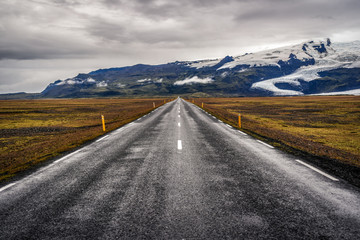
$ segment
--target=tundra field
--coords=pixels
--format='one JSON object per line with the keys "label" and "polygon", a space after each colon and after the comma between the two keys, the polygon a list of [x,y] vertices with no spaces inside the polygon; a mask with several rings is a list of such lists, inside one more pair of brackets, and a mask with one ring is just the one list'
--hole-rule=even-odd
{"label": "tundra field", "polygon": [[[201,107],[204,102],[204,109],[224,121],[238,128],[238,114],[242,114],[242,130],[252,135],[262,139],[273,145],[296,154],[306,155],[312,158],[315,157],[316,164],[331,170],[336,165],[342,165],[342,170],[333,170],[344,177],[360,183],[359,179],[360,167],[360,96],[307,96],[305,97],[283,97],[239,98],[214,98],[188,99]],[[351,175],[353,176],[344,176],[344,172]]]}
{"label": "tundra field", "polygon": [[[242,130],[287,151],[316,158],[319,164],[325,163],[325,169],[334,168],[333,164],[326,164],[331,161],[353,167],[349,176],[343,176],[348,179],[352,179],[357,183],[360,170],[360,96],[315,96],[313,97],[229,98],[207,98],[189,99],[199,106],[204,102],[204,109],[226,122],[237,127],[238,114],[242,113]],[[0,181],[4,181],[19,172],[37,165],[45,160],[53,158],[103,134],[101,123],[101,113],[105,116],[107,131],[115,129],[140,117],[153,109],[153,101],[158,106],[164,103],[164,99],[60,99],[58,100],[5,100],[0,102]]]}
{"label": "tundra field", "polygon": [[103,134],[101,119],[101,114],[105,115],[106,131],[110,131],[132,121],[149,112],[153,109],[153,101],[158,107],[164,103],[164,99],[60,99],[58,100],[6,100],[0,101],[0,182],[5,180],[24,170],[32,167],[46,160],[59,155]]}

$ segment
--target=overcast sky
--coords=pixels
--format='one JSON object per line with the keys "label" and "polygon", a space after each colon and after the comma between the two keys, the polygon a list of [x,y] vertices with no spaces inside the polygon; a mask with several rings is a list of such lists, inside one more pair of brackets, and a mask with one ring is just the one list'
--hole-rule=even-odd
{"label": "overcast sky", "polygon": [[227,55],[235,56],[248,52],[298,43],[309,40],[329,37],[334,41],[349,41],[360,40],[360,0],[354,0],[0,0],[0,93],[13,92],[40,92],[52,81],[73,77],[81,72],[85,73],[97,69],[133,65],[138,63],[151,64],[165,63],[178,60],[192,60],[212,58],[221,58]]}

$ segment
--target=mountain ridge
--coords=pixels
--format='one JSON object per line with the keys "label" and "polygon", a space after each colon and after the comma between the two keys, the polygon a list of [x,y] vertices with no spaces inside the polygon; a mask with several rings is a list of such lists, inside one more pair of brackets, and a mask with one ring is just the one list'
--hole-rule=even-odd
{"label": "mountain ridge", "polygon": [[344,91],[360,89],[360,41],[349,43],[339,43],[333,44],[329,38],[324,41],[310,41],[295,45],[235,56],[226,56],[220,59],[189,61],[179,61],[163,64],[153,65],[139,64],[130,66],[100,69],[87,73],[81,73],[74,77],[63,80],[58,80],[50,84],[40,93],[40,97],[51,98],[104,97],[159,96],[182,95],[237,96],[285,96],[315,94],[323,94],[330,90],[335,91]]}

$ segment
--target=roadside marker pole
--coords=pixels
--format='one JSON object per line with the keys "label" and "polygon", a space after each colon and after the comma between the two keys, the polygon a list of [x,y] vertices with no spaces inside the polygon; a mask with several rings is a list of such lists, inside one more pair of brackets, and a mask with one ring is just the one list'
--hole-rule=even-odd
{"label": "roadside marker pole", "polygon": [[153,108],[155,108],[155,102],[153,102]]}
{"label": "roadside marker pole", "polygon": [[242,127],[241,120],[241,114],[239,114],[238,117],[238,125],[240,129]]}
{"label": "roadside marker pole", "polygon": [[102,121],[103,131],[106,131],[105,124],[105,122],[104,115],[101,115]]}
{"label": "roadside marker pole", "polygon": [[194,103],[194,99],[193,98],[192,103]]}
{"label": "roadside marker pole", "polygon": [[204,107],[204,103],[202,101],[202,109]]}

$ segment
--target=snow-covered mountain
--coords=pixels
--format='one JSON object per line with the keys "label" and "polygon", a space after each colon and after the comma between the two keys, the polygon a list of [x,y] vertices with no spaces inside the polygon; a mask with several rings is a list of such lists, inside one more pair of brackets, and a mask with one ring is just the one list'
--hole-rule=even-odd
{"label": "snow-covered mountain", "polygon": [[[349,43],[340,43],[330,44],[330,40],[327,41],[326,48],[323,42],[319,44],[313,42],[302,44],[307,49],[311,49],[311,51],[299,52],[302,56],[304,52],[316,61],[313,65],[301,67],[291,74],[258,82],[254,83],[251,87],[253,89],[267,91],[275,95],[303,95],[304,93],[302,86],[306,83],[319,79],[320,77],[319,73],[342,68],[360,68],[360,41]],[[319,47],[324,51],[319,54],[312,49],[319,49]],[[351,93],[360,93],[360,85],[358,85],[358,91],[351,90]],[[299,45],[291,47],[292,51],[298,50]],[[339,94],[348,94],[345,92],[336,92]],[[283,52],[287,52],[290,50],[285,48]],[[280,86],[288,86],[284,88]]]}
{"label": "snow-covered mountain", "polygon": [[[227,69],[232,69],[239,66],[250,67],[275,66],[281,68],[281,66],[279,63],[288,61],[292,59],[297,59],[303,62],[312,62],[313,59],[318,59],[323,58],[332,54],[336,51],[331,47],[331,43],[328,38],[326,42],[318,42],[318,43],[311,41],[310,42],[298,45],[286,47],[263,51],[255,53],[247,53],[243,55],[235,57],[232,61],[226,63],[216,70]],[[219,63],[219,59],[215,60],[206,60],[188,64],[190,66],[198,68],[214,66]]]}
{"label": "snow-covered mountain", "polygon": [[145,65],[141,64],[133,66],[117,68],[101,69],[64,80],[59,80],[52,83],[40,94],[44,97],[91,97],[114,96],[157,95],[175,95],[184,94],[198,96],[268,96],[291,95],[320,94],[360,94],[360,53],[360,41],[348,43],[333,43],[328,39],[321,41],[311,41],[296,45],[241,55],[235,57],[227,56],[221,59],[190,61],[180,61],[158,65]]}

